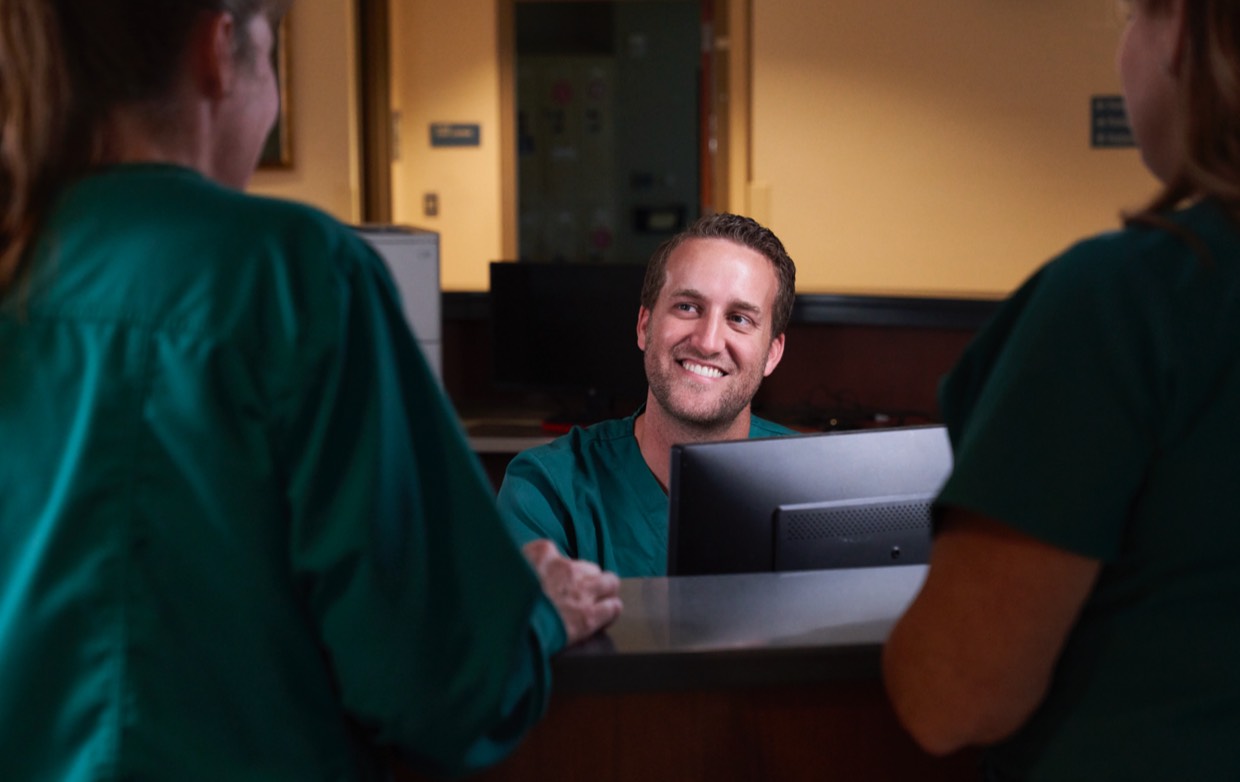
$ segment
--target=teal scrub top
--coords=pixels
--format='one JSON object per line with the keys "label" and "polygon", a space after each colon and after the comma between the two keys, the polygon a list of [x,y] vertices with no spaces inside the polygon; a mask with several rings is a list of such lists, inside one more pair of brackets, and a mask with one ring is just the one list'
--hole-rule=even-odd
{"label": "teal scrub top", "polygon": [[1174,222],[1210,251],[1204,259],[1182,238],[1164,229],[1130,228],[1082,242],[1042,269],[1006,303],[971,345],[941,388],[941,404],[955,450],[955,466],[938,502],[977,511],[1063,549],[1102,561],[1102,573],[1066,643],[1045,700],[1022,729],[986,756],[996,780],[1240,780],[1240,531],[1240,510],[1236,490],[1240,459],[1240,231],[1221,209],[1208,201],[1173,216]]}
{"label": "teal scrub top", "polygon": [[[567,556],[592,561],[624,578],[666,575],[669,498],[647,465],[634,435],[634,421],[644,408],[625,418],[608,420],[585,428],[577,427],[548,444],[529,449],[515,456],[508,467],[496,499],[502,516],[519,544],[544,537],[553,541]],[[796,434],[792,429],[751,416],[750,438]]]}
{"label": "teal scrub top", "polygon": [[564,628],[496,514],[488,483],[406,324],[384,263],[353,232],[307,206],[238,194],[177,166],[139,165],[104,169],[64,191],[39,238],[29,286],[0,306],[0,762],[0,780],[176,779],[185,782],[382,779],[393,754],[423,771],[454,773],[487,765],[503,757],[543,711],[550,685],[548,657],[564,644]]}

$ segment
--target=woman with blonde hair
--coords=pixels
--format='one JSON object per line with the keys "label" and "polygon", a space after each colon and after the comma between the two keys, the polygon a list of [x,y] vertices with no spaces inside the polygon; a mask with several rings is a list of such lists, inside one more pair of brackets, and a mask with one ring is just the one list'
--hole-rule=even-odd
{"label": "woman with blonde hair", "polygon": [[922,746],[936,754],[984,743],[988,780],[1232,780],[1240,778],[1240,572],[1240,516],[1234,490],[1240,469],[1240,96],[1240,5],[1233,0],[1133,0],[1117,58],[1127,109],[1143,161],[1164,186],[1149,206],[1127,217],[1122,229],[1082,241],[1034,274],[982,331],[941,387],[942,409],[953,443],[956,464],[938,499],[936,534],[927,581],[886,645],[885,680],[896,712]]}
{"label": "woman with blonde hair", "polygon": [[524,559],[498,520],[489,485],[407,326],[383,262],[352,231],[308,206],[242,194],[278,108],[271,49],[280,0],[3,0],[0,11],[0,472],[0,780],[353,780],[385,778],[390,755],[435,773],[470,771],[501,759],[541,714],[549,692],[549,655],[605,625],[619,610],[617,578],[533,544]]}

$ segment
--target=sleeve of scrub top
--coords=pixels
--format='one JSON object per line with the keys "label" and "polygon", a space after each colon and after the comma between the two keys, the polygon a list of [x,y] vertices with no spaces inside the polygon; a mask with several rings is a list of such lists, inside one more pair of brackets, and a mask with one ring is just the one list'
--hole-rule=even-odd
{"label": "sleeve of scrub top", "polygon": [[1115,257],[1112,238],[1081,243],[1033,276],[1005,305],[967,351],[941,388],[941,405],[954,441],[954,468],[939,497],[940,503],[964,507],[997,519],[1059,547],[1106,561],[1117,555],[1132,499],[1136,495],[1157,441],[1157,406],[1150,390],[1160,387],[1159,341],[1141,307],[1157,311],[1160,294],[1132,281],[1141,277],[1123,273],[1127,256]]}
{"label": "sleeve of scrub top", "polygon": [[435,773],[461,774],[492,764],[506,755],[544,712],[550,688],[550,656],[565,645],[565,629],[530,568],[498,518],[487,479],[405,322],[394,286],[381,260],[351,233],[340,239],[336,306],[316,313],[327,338],[287,416],[292,569],[339,684],[341,702],[375,744],[395,746],[414,768]]}

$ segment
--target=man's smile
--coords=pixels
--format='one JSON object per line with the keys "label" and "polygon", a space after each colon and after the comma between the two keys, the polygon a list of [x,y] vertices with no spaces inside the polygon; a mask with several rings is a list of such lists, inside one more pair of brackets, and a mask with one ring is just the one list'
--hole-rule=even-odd
{"label": "man's smile", "polygon": [[716,367],[710,366],[686,359],[678,362],[683,368],[692,373],[701,377],[708,378],[720,378],[728,374]]}

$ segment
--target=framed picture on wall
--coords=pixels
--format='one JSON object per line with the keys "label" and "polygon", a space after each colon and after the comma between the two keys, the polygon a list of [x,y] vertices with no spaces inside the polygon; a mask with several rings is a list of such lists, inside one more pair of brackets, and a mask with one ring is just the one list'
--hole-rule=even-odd
{"label": "framed picture on wall", "polygon": [[272,53],[272,65],[277,84],[279,100],[279,107],[276,121],[265,143],[259,159],[259,169],[291,169],[293,160],[292,156],[289,51],[289,14],[286,14],[277,28]]}

